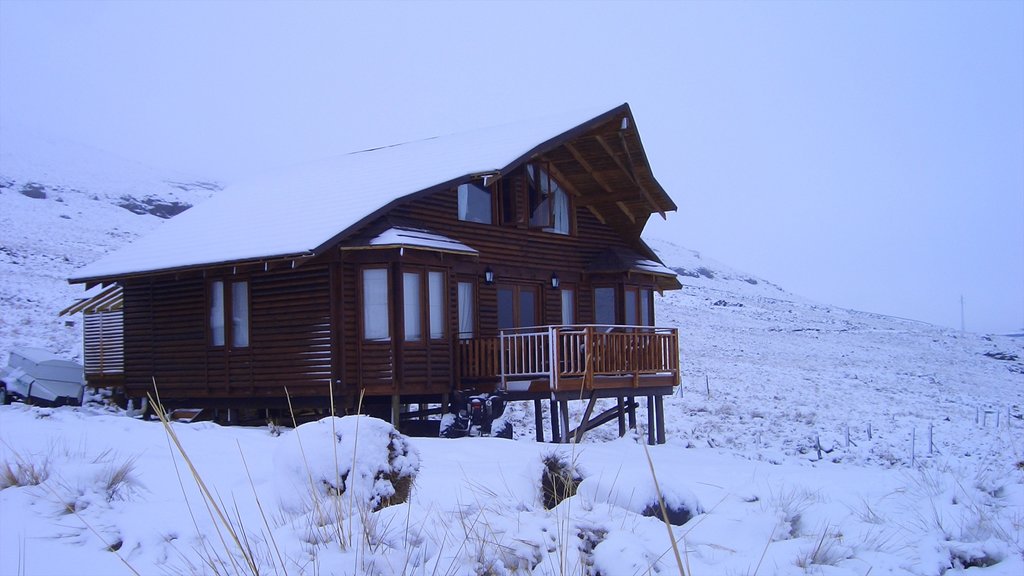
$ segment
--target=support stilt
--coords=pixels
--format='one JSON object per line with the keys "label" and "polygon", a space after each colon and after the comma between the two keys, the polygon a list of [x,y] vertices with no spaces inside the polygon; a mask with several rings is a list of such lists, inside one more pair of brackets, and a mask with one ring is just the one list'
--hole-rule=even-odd
{"label": "support stilt", "polygon": [[391,423],[396,429],[399,428],[401,408],[400,399],[400,395],[394,393],[391,398]]}
{"label": "support stilt", "polygon": [[655,396],[656,415],[657,419],[656,434],[657,438],[656,439],[658,444],[666,444],[666,437],[664,415],[664,399],[662,395]]}
{"label": "support stilt", "polygon": [[569,423],[569,401],[564,399],[559,401],[561,418],[561,424],[562,428],[565,432],[562,438],[562,443],[569,443],[571,439],[571,435],[569,433],[570,428]]}
{"label": "support stilt", "polygon": [[561,437],[559,421],[560,419],[558,409],[558,404],[553,395],[549,402],[552,436],[552,443],[561,443]]}
{"label": "support stilt", "polygon": [[637,424],[635,406],[635,396],[628,396],[628,428],[632,430],[637,430]]}
{"label": "support stilt", "polygon": [[656,432],[655,428],[657,419],[656,416],[654,397],[650,395],[646,396],[647,402],[648,423],[647,428],[647,440],[649,445],[654,445],[656,440]]}
{"label": "support stilt", "polygon": [[625,397],[617,397],[617,403],[619,412],[617,417],[619,437],[624,436],[626,432],[625,405]]}
{"label": "support stilt", "polygon": [[580,443],[584,435],[588,428],[590,418],[592,414],[596,401],[595,392],[592,391],[590,395],[588,403],[584,413],[579,427],[577,428],[574,440],[575,443]]}
{"label": "support stilt", "polygon": [[532,402],[534,403],[535,419],[536,440],[539,444],[544,442],[544,437],[542,405],[542,399],[537,398]]}

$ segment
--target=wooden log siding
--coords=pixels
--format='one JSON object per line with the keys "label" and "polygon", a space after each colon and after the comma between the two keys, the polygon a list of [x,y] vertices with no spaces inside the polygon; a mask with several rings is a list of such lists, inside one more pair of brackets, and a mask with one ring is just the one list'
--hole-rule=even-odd
{"label": "wooden log siding", "polygon": [[151,390],[155,376],[161,398],[283,397],[285,385],[293,395],[326,395],[332,373],[330,284],[327,266],[311,266],[307,268],[241,277],[225,276],[225,282],[244,280],[249,281],[250,303],[250,346],[242,348],[208,346],[208,306],[205,280],[201,278],[182,280],[155,278],[130,281],[125,284],[125,383],[127,396],[139,398]]}

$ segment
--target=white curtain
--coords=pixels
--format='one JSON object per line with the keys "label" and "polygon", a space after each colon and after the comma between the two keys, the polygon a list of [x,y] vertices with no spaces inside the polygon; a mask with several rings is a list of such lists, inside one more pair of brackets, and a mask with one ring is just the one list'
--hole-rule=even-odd
{"label": "white curtain", "polygon": [[211,339],[211,344],[215,346],[223,346],[225,343],[224,287],[222,281],[215,281],[210,283],[210,313],[209,320]]}
{"label": "white curtain", "polygon": [[562,234],[569,234],[569,200],[568,196],[561,188],[556,185],[554,192],[554,219],[552,231]]}
{"label": "white curtain", "polygon": [[568,289],[562,288],[561,293],[562,319],[562,325],[571,325],[576,323],[575,314],[575,294],[573,289]]}
{"label": "white curtain", "polygon": [[443,339],[445,330],[445,321],[443,312],[445,295],[443,273],[438,271],[429,271],[428,276],[429,323],[430,339]]}
{"label": "white curtain", "polygon": [[459,282],[457,298],[458,302],[459,324],[459,338],[472,338],[475,336],[474,331],[474,306],[473,295],[474,297],[473,283],[469,282]]}
{"label": "white curtain", "polygon": [[420,273],[404,272],[403,277],[404,311],[404,324],[405,340],[410,341],[414,341],[422,339],[422,323],[420,294],[421,286]]}
{"label": "white curtain", "polygon": [[231,338],[233,347],[247,347],[249,344],[249,299],[247,282],[232,282],[232,336]]}
{"label": "white curtain", "polygon": [[364,337],[369,340],[387,340],[390,336],[389,330],[387,269],[376,268],[362,270],[363,288],[363,305]]}

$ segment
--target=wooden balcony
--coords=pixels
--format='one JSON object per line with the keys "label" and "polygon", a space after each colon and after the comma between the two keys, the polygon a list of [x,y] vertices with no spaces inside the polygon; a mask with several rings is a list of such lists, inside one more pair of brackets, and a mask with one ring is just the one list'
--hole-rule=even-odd
{"label": "wooden balcony", "polygon": [[578,325],[554,325],[503,330],[498,337],[459,340],[458,358],[459,380],[464,384],[494,384],[498,390],[512,392],[558,392],[637,389],[678,385],[679,379],[678,329],[643,326]]}

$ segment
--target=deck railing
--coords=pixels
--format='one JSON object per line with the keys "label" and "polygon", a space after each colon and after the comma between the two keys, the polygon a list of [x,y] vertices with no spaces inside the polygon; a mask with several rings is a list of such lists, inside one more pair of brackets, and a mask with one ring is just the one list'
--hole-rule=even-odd
{"label": "deck railing", "polygon": [[501,389],[508,389],[509,382],[546,379],[553,391],[565,380],[582,381],[584,386],[591,387],[603,377],[631,377],[633,387],[639,386],[644,375],[671,375],[673,383],[679,379],[678,329],[643,326],[597,325],[555,325],[502,330],[498,337],[461,340],[459,344],[460,377],[471,379],[498,378]]}

